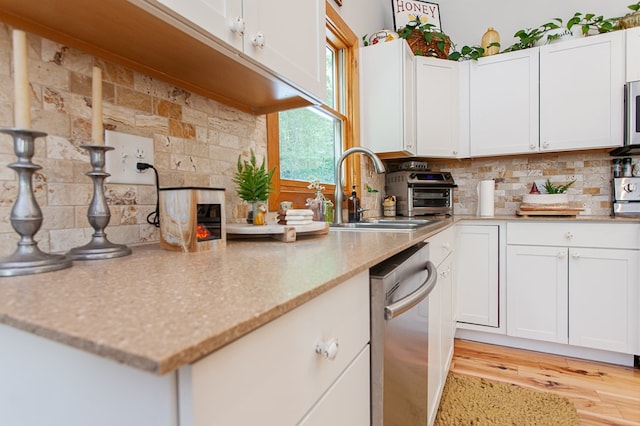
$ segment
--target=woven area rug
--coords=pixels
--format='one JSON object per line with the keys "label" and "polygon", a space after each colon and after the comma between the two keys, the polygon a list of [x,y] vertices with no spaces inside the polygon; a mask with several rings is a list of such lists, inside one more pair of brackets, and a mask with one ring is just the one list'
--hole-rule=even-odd
{"label": "woven area rug", "polygon": [[575,406],[566,398],[555,394],[530,390],[517,386],[453,373],[449,373],[446,382],[434,426],[474,425],[580,425]]}

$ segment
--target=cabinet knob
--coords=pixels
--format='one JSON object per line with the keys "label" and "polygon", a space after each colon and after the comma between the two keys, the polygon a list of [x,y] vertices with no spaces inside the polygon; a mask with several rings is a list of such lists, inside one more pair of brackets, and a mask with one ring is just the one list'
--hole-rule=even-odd
{"label": "cabinet knob", "polygon": [[546,149],[549,148],[549,142],[543,142],[542,146]]}
{"label": "cabinet knob", "polygon": [[531,150],[535,150],[537,147],[537,145],[536,145],[532,143],[531,145],[530,143],[530,148]]}
{"label": "cabinet knob", "polygon": [[568,231],[565,235],[567,239],[572,239],[573,237],[573,236],[572,232]]}
{"label": "cabinet knob", "polygon": [[245,22],[243,18],[239,16],[238,15],[231,23],[231,24],[230,28],[232,32],[238,34],[239,36],[243,36],[244,35],[245,27]]}
{"label": "cabinet knob", "polygon": [[565,257],[565,252],[563,251],[559,252],[558,251],[557,258],[562,259]]}
{"label": "cabinet knob", "polygon": [[337,338],[333,338],[325,342],[321,342],[317,344],[315,351],[317,353],[329,360],[334,360],[338,354],[339,344]]}
{"label": "cabinet knob", "polygon": [[442,244],[443,250],[443,251],[448,252],[450,249],[450,243],[446,242]]}
{"label": "cabinet knob", "polygon": [[453,155],[458,155],[458,151],[457,150],[453,150],[452,154],[453,152]]}
{"label": "cabinet knob", "polygon": [[260,32],[258,32],[255,36],[252,41],[252,45],[255,47],[262,48],[260,49],[264,48],[265,44],[265,39],[264,35]]}
{"label": "cabinet knob", "polygon": [[572,254],[572,258],[575,259],[579,259],[580,255],[579,253],[575,252]]}

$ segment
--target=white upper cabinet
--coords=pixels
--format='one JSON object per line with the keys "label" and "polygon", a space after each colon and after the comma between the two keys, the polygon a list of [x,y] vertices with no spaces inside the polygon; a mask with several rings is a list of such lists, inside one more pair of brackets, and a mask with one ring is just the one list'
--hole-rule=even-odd
{"label": "white upper cabinet", "polygon": [[388,157],[416,156],[415,113],[415,71],[413,54],[404,38],[363,48],[360,51],[361,145],[370,149],[379,154],[384,154]]}
{"label": "white upper cabinet", "polygon": [[523,50],[486,57],[472,62],[470,68],[470,120],[471,156],[482,156],[538,152],[538,48]]}
{"label": "white upper cabinet", "polygon": [[640,52],[640,26],[625,30],[626,36],[626,82],[640,80],[640,54],[637,52]]}
{"label": "white upper cabinet", "polygon": [[196,27],[195,31],[203,31],[205,35],[212,35],[312,94],[323,101],[326,97],[325,64],[325,0],[273,0],[269,1],[251,0],[143,0],[149,3],[158,3],[169,9],[170,13],[177,15]]}
{"label": "white upper cabinet", "polygon": [[435,58],[421,57],[416,57],[416,147],[418,156],[450,158],[462,158],[469,157],[468,101],[469,97],[469,62],[457,62]]}
{"label": "white upper cabinet", "polygon": [[623,144],[623,88],[625,81],[625,31],[615,32],[547,45],[540,48],[540,151],[558,151],[618,146]]}

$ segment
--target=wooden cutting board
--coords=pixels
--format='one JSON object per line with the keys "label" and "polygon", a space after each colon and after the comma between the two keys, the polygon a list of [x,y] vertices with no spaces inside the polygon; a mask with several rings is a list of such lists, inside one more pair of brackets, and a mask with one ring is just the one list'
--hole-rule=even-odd
{"label": "wooden cutting board", "polygon": [[566,208],[562,209],[557,209],[535,210],[521,209],[517,211],[517,215],[522,216],[576,216],[585,209],[579,208]]}

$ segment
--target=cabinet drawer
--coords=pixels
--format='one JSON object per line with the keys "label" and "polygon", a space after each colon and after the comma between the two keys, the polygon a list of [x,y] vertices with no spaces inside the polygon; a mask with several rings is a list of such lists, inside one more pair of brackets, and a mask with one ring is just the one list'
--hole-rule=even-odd
{"label": "cabinet drawer", "polygon": [[450,227],[431,237],[426,241],[429,243],[429,259],[438,267],[444,259],[454,250],[455,238],[455,227]]}
{"label": "cabinet drawer", "polygon": [[[303,305],[195,363],[180,370],[179,380],[181,420],[192,420],[193,426],[217,424],[296,424],[349,365],[369,342],[369,281],[368,270],[363,272]],[[319,343],[335,338],[340,343],[336,358],[331,361],[315,352]]]}
{"label": "cabinet drawer", "polygon": [[640,225],[629,223],[584,223],[562,222],[547,223],[517,222],[508,222],[507,227],[507,244],[543,245],[553,246],[590,247],[640,249]]}

